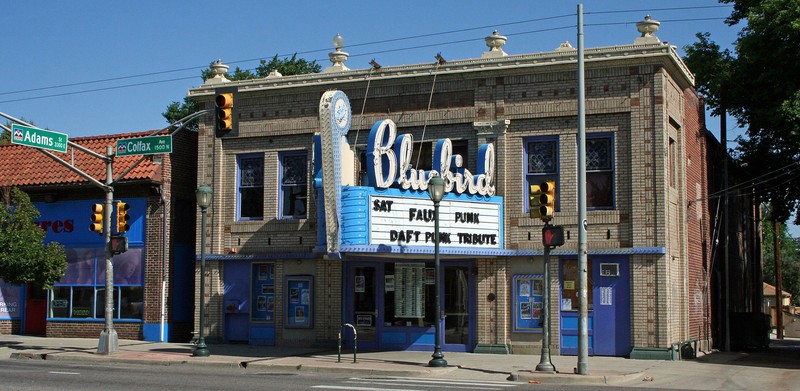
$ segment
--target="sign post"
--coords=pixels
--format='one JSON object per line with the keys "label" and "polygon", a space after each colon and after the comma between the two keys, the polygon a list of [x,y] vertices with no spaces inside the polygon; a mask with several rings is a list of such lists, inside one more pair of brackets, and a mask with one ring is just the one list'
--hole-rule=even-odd
{"label": "sign post", "polygon": [[22,125],[12,124],[12,135],[11,140],[12,144],[16,144],[51,150],[63,153],[67,153],[68,138],[67,134]]}

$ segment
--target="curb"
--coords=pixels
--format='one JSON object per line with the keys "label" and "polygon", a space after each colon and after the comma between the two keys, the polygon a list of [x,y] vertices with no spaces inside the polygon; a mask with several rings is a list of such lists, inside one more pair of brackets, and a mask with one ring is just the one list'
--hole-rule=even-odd
{"label": "curb", "polygon": [[509,380],[537,384],[557,384],[561,385],[568,384],[584,384],[617,385],[631,381],[644,376],[646,372],[620,373],[604,373],[585,375],[557,372],[535,372],[528,370],[522,370],[510,375]]}

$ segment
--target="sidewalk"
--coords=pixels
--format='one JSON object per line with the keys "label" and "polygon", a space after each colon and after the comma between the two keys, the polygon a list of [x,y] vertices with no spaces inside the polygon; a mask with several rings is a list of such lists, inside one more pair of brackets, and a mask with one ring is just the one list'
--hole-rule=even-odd
{"label": "sidewalk", "polygon": [[478,380],[508,380],[538,384],[611,384],[620,386],[653,387],[684,389],[745,389],[752,384],[763,388],[772,385],[786,390],[800,384],[800,340],[772,340],[774,347],[764,352],[743,353],[731,352],[706,354],[694,360],[678,361],[636,360],[613,357],[587,357],[588,375],[573,374],[578,361],[576,356],[552,356],[551,361],[558,372],[550,373],[533,371],[540,360],[540,355],[505,355],[444,352],[449,365],[445,368],[426,367],[432,352],[395,351],[389,352],[358,352],[355,363],[352,350],[343,351],[340,362],[336,351],[322,351],[318,349],[227,344],[210,344],[210,357],[192,357],[193,346],[185,343],[164,343],[129,340],[119,340],[119,353],[107,355],[96,354],[98,339],[32,337],[16,335],[0,335],[0,359],[32,359],[86,361],[109,361],[155,365],[199,365],[235,368],[264,372],[269,371],[289,372],[298,371],[333,373],[344,375],[372,376],[430,377]]}

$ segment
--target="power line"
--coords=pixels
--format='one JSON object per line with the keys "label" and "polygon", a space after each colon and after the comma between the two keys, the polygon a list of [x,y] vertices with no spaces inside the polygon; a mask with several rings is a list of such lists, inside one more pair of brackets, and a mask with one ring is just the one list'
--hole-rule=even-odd
{"label": "power line", "polygon": [[[561,19],[574,16],[574,14],[560,15],[503,23],[436,32],[368,42],[352,44],[347,47],[360,47],[452,34],[485,29]],[[205,67],[189,67],[131,75],[34,88],[12,91],[0,92],[0,96],[5,95],[41,91],[139,78],[195,70],[205,70]],[[0,101],[0,103],[9,103],[102,91],[171,82],[192,79],[198,76],[186,77],[122,85],[22,98],[18,98]],[[716,8],[731,8],[726,5],[678,7],[647,9],[604,11],[590,12],[586,15],[617,14],[639,12],[668,11],[680,11]],[[474,38],[457,40],[369,52],[351,55],[350,57],[372,56],[378,54],[391,53],[437,46],[445,46],[469,42],[473,42]],[[505,36],[517,36],[575,28],[574,24],[570,25],[512,33]],[[709,20],[722,20],[726,18],[690,18],[661,20],[665,22],[685,22]],[[278,58],[298,54],[309,54],[329,51],[330,48],[301,51],[290,54],[277,54]],[[613,22],[586,24],[584,26],[604,26],[627,25],[637,22],[625,21],[627,22]],[[264,57],[252,59],[229,61],[228,64],[238,64],[264,60]],[[325,62],[326,58],[312,60]],[[248,71],[256,68],[244,69]]]}

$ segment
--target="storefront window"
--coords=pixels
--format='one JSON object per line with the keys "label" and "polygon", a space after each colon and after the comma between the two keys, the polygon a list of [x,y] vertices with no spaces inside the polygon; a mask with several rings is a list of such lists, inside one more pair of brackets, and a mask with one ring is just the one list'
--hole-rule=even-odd
{"label": "storefront window", "polygon": [[238,196],[237,200],[238,216],[239,220],[259,220],[263,219],[264,184],[264,176],[263,172],[264,162],[263,156],[255,155],[244,155],[238,157]]}
{"label": "storefront window", "polygon": [[386,287],[384,297],[384,322],[386,326],[413,327],[433,327],[435,320],[435,271],[433,263],[413,263],[386,263],[384,280]]}
{"label": "storefront window", "polygon": [[294,153],[285,153],[281,155],[281,218],[305,218],[307,211],[307,181],[308,164],[307,155],[303,153],[292,152]]}
{"label": "storefront window", "polygon": [[587,208],[612,208],[614,205],[614,182],[613,159],[613,138],[609,135],[593,135],[586,138],[586,178]]}
{"label": "storefront window", "polygon": [[[105,317],[105,254],[102,249],[88,248],[71,248],[66,250],[68,264],[64,277],[49,291],[49,318],[74,319],[101,319]],[[111,261],[114,266],[114,307],[113,318],[118,319],[142,319],[143,299],[143,248],[131,248],[125,253],[114,256]]]}
{"label": "storefront window", "polygon": [[[578,260],[566,260],[562,262],[561,297],[561,311],[577,311],[579,303],[578,296]],[[592,310],[593,304],[592,283],[591,272],[587,272],[588,310]],[[591,271],[592,267],[591,260],[587,260],[587,270]]]}
{"label": "storefront window", "polygon": [[[531,196],[530,189],[530,185],[537,185],[548,180],[555,182],[558,186],[559,178],[558,153],[559,144],[557,138],[553,137],[545,137],[526,140],[524,149],[526,166],[524,166],[527,185],[525,187],[526,201]],[[529,203],[525,201],[525,212],[529,211]],[[556,200],[556,207],[558,207],[558,200]]]}

